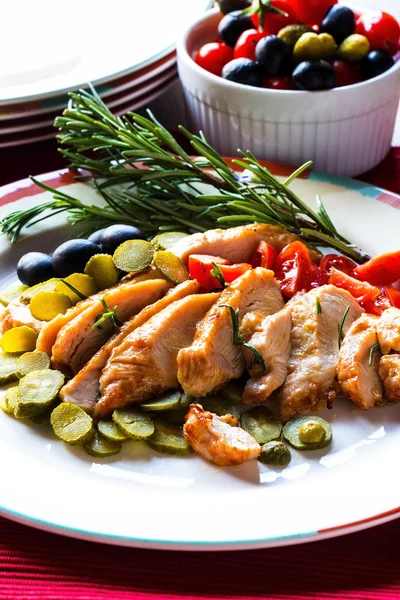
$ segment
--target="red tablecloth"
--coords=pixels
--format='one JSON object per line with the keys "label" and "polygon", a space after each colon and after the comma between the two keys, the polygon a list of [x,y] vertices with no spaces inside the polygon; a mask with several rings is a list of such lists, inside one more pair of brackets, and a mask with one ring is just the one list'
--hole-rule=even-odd
{"label": "red tablecloth", "polygon": [[[243,599],[298,599],[302,598],[376,600],[400,598],[400,520],[356,534],[310,544],[267,550],[219,553],[180,553],[121,548],[79,541],[41,532],[0,518],[0,598],[5,600],[42,599],[67,599],[92,600],[96,598],[121,599],[153,599],[164,600],[176,598]],[[45,143],[26,148],[0,151],[0,185],[29,175],[56,169],[64,164],[53,143]],[[394,149],[378,168],[362,177],[366,181],[400,193],[400,149]]]}

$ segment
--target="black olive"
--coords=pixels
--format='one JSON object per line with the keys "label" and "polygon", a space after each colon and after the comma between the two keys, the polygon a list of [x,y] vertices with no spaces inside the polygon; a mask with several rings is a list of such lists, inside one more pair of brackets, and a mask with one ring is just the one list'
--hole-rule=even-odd
{"label": "black olive", "polygon": [[390,54],[386,51],[382,50],[374,50],[369,53],[360,63],[360,72],[362,79],[367,80],[378,76],[386,71],[391,68],[394,64],[394,60]]}
{"label": "black olive", "polygon": [[277,77],[286,75],[291,72],[292,64],[292,53],[288,45],[283,40],[276,36],[263,37],[257,44],[256,49],[256,60],[261,66],[262,73],[267,77]]}
{"label": "black olive", "polygon": [[229,13],[223,17],[218,26],[218,33],[221,40],[227,45],[233,48],[242,32],[246,30],[254,27],[254,26],[250,17],[241,17],[241,11],[237,10]]}
{"label": "black olive", "polygon": [[221,12],[225,15],[233,11],[242,10],[246,8],[251,5],[251,0],[216,0]]}
{"label": "black olive", "polygon": [[333,67],[326,61],[318,60],[320,61],[304,61],[299,64],[293,72],[292,78],[295,88],[299,90],[314,91],[331,89],[335,87],[335,73]]}
{"label": "black olive", "polygon": [[238,58],[231,61],[224,66],[222,72],[222,76],[223,78],[234,82],[257,87],[261,87],[262,77],[261,70],[259,65],[249,59],[243,58]]}
{"label": "black olive", "polygon": [[348,7],[341,5],[334,5],[328,12],[322,22],[320,29],[320,33],[329,33],[335,40],[337,44],[341,44],[342,41],[355,32],[356,24],[356,19],[353,11]]}
{"label": "black olive", "polygon": [[88,238],[88,240],[100,246],[101,244],[101,238],[103,234],[104,230],[105,229],[100,229],[91,234]]}
{"label": "black olive", "polygon": [[65,277],[73,273],[83,273],[88,260],[93,256],[101,252],[101,248],[96,244],[88,240],[82,239],[73,239],[62,244],[54,251],[52,259],[53,267],[57,273],[63,277]]}
{"label": "black olive", "polygon": [[145,234],[138,228],[133,226],[121,224],[116,224],[108,227],[104,230],[100,241],[102,246],[107,253],[113,254],[119,245],[128,240],[145,239]]}
{"label": "black olive", "polygon": [[39,252],[30,252],[22,256],[17,265],[17,274],[20,281],[24,284],[30,287],[56,276],[56,274],[53,268],[52,259],[49,255]]}

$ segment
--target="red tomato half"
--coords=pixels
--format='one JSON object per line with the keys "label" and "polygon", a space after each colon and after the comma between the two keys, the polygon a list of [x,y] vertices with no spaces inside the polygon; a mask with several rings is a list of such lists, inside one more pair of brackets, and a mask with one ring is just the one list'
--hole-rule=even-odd
{"label": "red tomato half", "polygon": [[189,274],[192,279],[196,279],[205,290],[209,290],[222,289],[223,287],[216,277],[215,277],[210,273],[214,268],[213,262],[219,266],[226,283],[230,283],[242,275],[251,268],[251,265],[246,263],[236,264],[232,265],[229,261],[220,257],[205,255],[198,255],[194,254],[189,257],[188,264]]}
{"label": "red tomato half", "polygon": [[237,41],[234,49],[233,54],[234,59],[239,58],[247,58],[255,62],[255,49],[258,42],[264,35],[263,33],[259,32],[255,29],[248,29],[242,33],[239,37]]}
{"label": "red tomato half", "polygon": [[363,281],[360,281],[333,267],[329,279],[329,283],[338,287],[346,290],[360,303],[364,303],[377,298],[381,293],[378,287],[373,286],[367,282]]}
{"label": "red tomato half", "polygon": [[358,71],[355,66],[346,63],[340,60],[333,60],[331,63],[335,73],[335,87],[341,87],[351,85],[357,83],[361,81],[360,75]]}
{"label": "red tomato half", "polygon": [[338,3],[338,0],[295,0],[294,5],[300,21],[307,24],[321,24],[328,10],[334,5]]}
{"label": "red tomato half", "polygon": [[357,266],[357,264],[348,258],[340,255],[334,254],[328,254],[322,258],[320,263],[320,267],[327,275],[331,274],[333,267],[349,275],[353,275],[354,270]]}
{"label": "red tomato half", "polygon": [[383,286],[382,291],[388,298],[390,302],[391,306],[393,306],[397,308],[400,308],[400,291],[390,286]]}
{"label": "red tomato half", "polygon": [[233,59],[233,49],[221,42],[215,42],[211,43],[207,43],[199,49],[195,58],[195,62],[201,67],[214,75],[221,76],[222,70],[225,65],[226,64]]}
{"label": "red tomato half", "polygon": [[400,250],[390,253],[382,254],[357,267],[354,271],[356,276],[360,279],[368,282],[374,285],[389,285],[400,279]]}
{"label": "red tomato half", "polygon": [[392,55],[396,54],[399,45],[400,29],[398,21],[388,13],[380,11],[369,11],[360,16],[356,24],[356,33],[363,35],[368,38],[372,50],[386,50]]}
{"label": "red tomato half", "polygon": [[314,277],[314,270],[316,266],[311,260],[307,247],[302,243],[297,241],[291,243],[284,248],[278,255],[275,262],[275,278],[279,281],[282,293],[289,298],[299,291],[310,291]]}
{"label": "red tomato half", "polygon": [[400,308],[400,292],[394,288],[389,286],[382,286],[380,295],[376,298],[360,304],[368,313],[373,314],[379,316],[388,308],[393,307]]}
{"label": "red tomato half", "polygon": [[258,267],[260,266],[264,268],[273,270],[276,258],[278,253],[273,246],[264,241],[261,241],[249,260],[253,268],[254,267]]}
{"label": "red tomato half", "polygon": [[[294,24],[298,22],[298,17],[295,9],[293,0],[271,0],[270,6],[280,10],[287,15],[278,14],[269,11],[264,14],[264,21],[262,30],[266,36],[271,34],[276,35],[280,30],[288,25]],[[252,21],[256,28],[260,30],[260,23],[259,14],[256,14],[251,17]],[[254,0],[256,1],[258,4],[258,0]]]}

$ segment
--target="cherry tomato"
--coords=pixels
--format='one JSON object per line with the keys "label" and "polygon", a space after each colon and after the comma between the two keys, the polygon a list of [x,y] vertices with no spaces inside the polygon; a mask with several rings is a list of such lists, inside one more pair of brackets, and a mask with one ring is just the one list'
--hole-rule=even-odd
{"label": "cherry tomato", "polygon": [[388,298],[390,302],[391,306],[393,306],[397,308],[400,308],[400,291],[393,287],[389,286],[383,286],[382,291]]}
{"label": "cherry tomato", "polygon": [[320,24],[328,11],[332,6],[338,3],[338,0],[295,0],[294,5],[300,21],[307,24]]}
{"label": "cherry tomato", "polygon": [[274,78],[269,78],[265,77],[263,78],[262,87],[264,88],[280,90],[292,90],[294,89],[291,76],[284,76],[286,77]]}
{"label": "cherry tomato", "polygon": [[388,308],[393,307],[400,308],[400,291],[390,286],[382,286],[380,290],[381,291],[380,295],[373,300],[369,300],[366,302],[360,303],[363,308],[369,313],[379,316]]}
{"label": "cherry tomato", "polygon": [[351,85],[360,82],[361,79],[358,71],[356,67],[352,65],[348,64],[343,61],[339,60],[335,60],[331,62],[331,63],[335,73],[335,87],[341,87]]}
{"label": "cherry tomato", "polygon": [[390,253],[382,254],[357,267],[354,272],[357,277],[374,285],[388,285],[400,279],[400,250]]}
{"label": "cherry tomato", "polygon": [[260,266],[264,268],[273,270],[276,258],[278,253],[273,246],[264,241],[261,241],[249,260],[253,268],[254,267],[258,267]]}
{"label": "cherry tomato", "polygon": [[321,267],[314,264],[313,267],[311,286],[311,288],[314,288],[319,287],[328,283],[329,277],[325,271],[321,269]]}
{"label": "cherry tomato", "polygon": [[348,258],[340,255],[334,254],[328,254],[322,258],[320,263],[320,267],[327,275],[331,274],[333,267],[349,275],[353,275],[354,270],[357,266],[357,264]]}
{"label": "cherry tomato", "polygon": [[[272,7],[280,10],[287,14],[286,16],[269,11],[264,14],[263,31],[265,36],[271,34],[275,35],[285,26],[298,23],[298,18],[297,13],[293,6],[293,0],[271,0],[270,5]],[[261,30],[259,14],[255,13],[251,18],[256,28]],[[258,5],[258,0],[254,0],[255,1]]]}
{"label": "cherry tomato", "polygon": [[226,283],[230,283],[242,275],[251,268],[250,264],[244,263],[232,265],[229,261],[218,256],[202,255],[193,254],[189,258],[188,262],[189,274],[192,279],[196,279],[205,290],[209,290],[222,289],[223,287],[220,281],[210,273],[215,269],[213,262],[219,267]]}
{"label": "cherry tomato", "polygon": [[251,60],[255,61],[255,49],[258,42],[264,35],[263,33],[259,32],[255,29],[248,29],[241,34],[238,39],[235,46],[233,53],[233,58],[247,58]]}
{"label": "cherry tomato", "polygon": [[214,75],[221,76],[222,69],[226,63],[230,62],[233,58],[233,49],[221,42],[213,42],[206,44],[199,49],[195,58],[195,62],[201,67]]}
{"label": "cherry tomato", "polygon": [[297,241],[291,243],[284,248],[278,255],[275,262],[275,278],[279,281],[281,289],[283,295],[289,298],[293,297],[298,291],[310,291],[314,277],[314,268],[316,265],[312,262],[307,248],[303,243]]}
{"label": "cherry tomato", "polygon": [[360,303],[364,303],[377,298],[381,293],[378,287],[373,286],[367,282],[358,280],[351,276],[333,267],[329,279],[329,283],[338,287],[346,290]]}
{"label": "cherry tomato", "polygon": [[363,35],[368,38],[372,50],[386,50],[392,55],[396,54],[399,46],[400,28],[398,21],[388,13],[380,11],[369,11],[360,16],[356,24],[356,33]]}

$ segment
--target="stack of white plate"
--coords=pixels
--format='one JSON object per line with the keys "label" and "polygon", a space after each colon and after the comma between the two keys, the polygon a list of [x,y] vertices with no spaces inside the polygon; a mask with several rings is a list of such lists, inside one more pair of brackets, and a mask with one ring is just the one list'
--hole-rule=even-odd
{"label": "stack of white plate", "polygon": [[175,42],[181,32],[206,9],[213,3],[209,0],[115,0],[110,3],[99,3],[94,0],[70,0],[67,4],[38,0],[30,3],[6,3],[2,12],[2,33],[0,40],[0,148],[26,144],[52,138],[56,134],[53,125],[54,119],[67,105],[68,93],[92,83],[111,110],[117,115],[151,106],[157,98],[157,105],[170,104],[172,110],[176,110],[175,98],[177,85]]}

